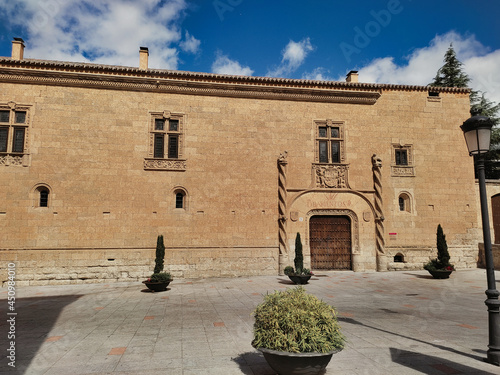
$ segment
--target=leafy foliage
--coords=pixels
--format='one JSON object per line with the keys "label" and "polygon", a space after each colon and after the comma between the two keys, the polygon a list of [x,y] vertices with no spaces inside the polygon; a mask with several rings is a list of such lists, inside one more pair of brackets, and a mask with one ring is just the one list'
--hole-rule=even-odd
{"label": "leafy foliage", "polygon": [[452,45],[450,43],[450,46],[445,54],[444,59],[444,64],[438,71],[433,81],[429,86],[450,87],[468,87],[470,79],[467,75],[462,69],[463,64],[457,59],[456,54],[454,50]]}
{"label": "leafy foliage", "polygon": [[157,237],[156,256],[155,263],[154,274],[160,273],[164,268],[164,264],[165,248],[162,234]]}
{"label": "leafy foliage", "polygon": [[[485,160],[485,174],[487,179],[500,179],[500,129],[496,126],[500,125],[500,104],[496,104],[490,101],[485,97],[485,93],[472,90],[470,96],[471,109],[478,110],[482,116],[487,116],[493,121],[494,125],[492,131],[490,151],[484,156]],[[433,82],[429,84],[430,86],[449,87],[469,87],[470,79],[462,69],[463,65],[457,58],[451,43],[449,48],[445,54],[444,61],[444,65],[439,69]]]}
{"label": "leafy foliage", "polygon": [[273,350],[291,352],[313,352],[324,353],[343,350],[345,339],[340,330],[340,326],[337,320],[335,309],[313,295],[307,294],[304,288],[300,286],[286,291],[279,291],[266,295],[264,301],[258,306],[254,312],[255,317],[253,347],[258,348],[265,348]]}
{"label": "leafy foliage", "polygon": [[454,266],[449,262],[450,258],[447,245],[446,238],[444,234],[443,229],[439,223],[437,230],[437,247],[438,257],[429,261],[428,263],[424,265],[424,269],[429,270],[454,270]]}
{"label": "leafy foliage", "polygon": [[295,272],[293,267],[291,266],[286,266],[284,270],[284,274],[287,275],[293,275]]}
{"label": "leafy foliage", "polygon": [[295,257],[294,261],[296,273],[301,274],[303,269],[303,259],[302,244],[301,240],[300,233],[297,233],[296,239],[295,242]]}
{"label": "leafy foliage", "polygon": [[170,273],[166,272],[161,272],[157,273],[153,273],[149,279],[148,281],[155,282],[168,282],[172,281],[172,278]]}

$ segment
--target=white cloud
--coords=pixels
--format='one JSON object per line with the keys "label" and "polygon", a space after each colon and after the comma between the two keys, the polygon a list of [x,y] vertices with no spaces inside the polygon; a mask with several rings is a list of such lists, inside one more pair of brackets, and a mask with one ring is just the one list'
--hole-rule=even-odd
{"label": "white cloud", "polygon": [[323,67],[317,67],[319,68],[315,68],[312,72],[307,72],[302,75],[302,79],[315,80],[328,81],[330,81],[335,80],[327,75],[327,74],[331,73]]}
{"label": "white cloud", "polygon": [[25,39],[27,46],[25,54],[27,58],[78,61],[89,61],[100,63],[118,65],[138,66],[138,51],[140,46],[148,47],[150,51],[149,66],[155,68],[176,69],[178,64],[178,48],[190,52],[196,51],[200,43],[186,32],[184,41],[178,24],[187,5],[185,0],[173,0],[166,2],[159,0],[144,0],[140,2],[128,0],[104,0],[96,2],[88,0],[53,0],[49,1],[31,0],[20,0],[16,2],[0,1],[0,10],[12,21],[25,28],[27,35],[20,35]]}
{"label": "white cloud", "polygon": [[280,65],[274,69],[268,71],[267,76],[274,77],[281,77],[286,76],[290,74],[296,70],[302,64],[309,53],[314,49],[310,41],[310,38],[305,38],[299,42],[291,40],[290,41],[282,52],[282,60]]}
{"label": "white cloud", "polygon": [[222,74],[239,75],[250,76],[253,74],[253,70],[247,66],[242,66],[238,61],[232,60],[227,56],[219,52],[218,51],[216,59],[212,65],[212,72],[215,73]]}
{"label": "white cloud", "polygon": [[195,54],[198,52],[201,41],[197,39],[190,35],[188,31],[186,31],[185,34],[185,39],[179,44],[183,51],[188,52]]}
{"label": "white cloud", "polygon": [[[426,85],[432,82],[438,70],[443,64],[444,54],[452,43],[458,59],[463,63],[463,69],[471,79],[470,86],[476,90],[480,90],[487,93],[485,97],[496,102],[500,102],[500,76],[497,71],[500,64],[500,50],[490,52],[487,47],[483,46],[473,35],[464,36],[452,31],[442,35],[436,36],[428,46],[416,50],[407,57],[407,64],[401,65],[396,64],[393,57],[387,57],[375,59],[367,65],[358,69],[360,82],[369,82],[403,84]],[[338,79],[344,80],[344,77]]]}

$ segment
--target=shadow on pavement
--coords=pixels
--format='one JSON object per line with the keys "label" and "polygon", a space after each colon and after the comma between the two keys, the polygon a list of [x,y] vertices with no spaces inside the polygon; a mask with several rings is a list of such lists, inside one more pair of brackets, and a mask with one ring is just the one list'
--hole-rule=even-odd
{"label": "shadow on pavement", "polygon": [[[498,372],[491,372],[481,371],[474,368],[437,357],[415,352],[398,349],[394,348],[390,348],[391,356],[393,362],[418,371],[424,374],[428,374],[430,375],[438,373],[449,374],[473,374],[494,375]],[[422,365],[422,363],[434,363],[430,365]]]}
{"label": "shadow on pavement", "polygon": [[[8,318],[15,317],[15,321],[14,332],[11,331],[10,323],[5,319],[0,319],[0,347],[4,352],[11,347],[11,341],[15,343],[15,368],[8,365],[9,360],[3,355],[0,363],[1,369],[1,373],[11,373],[23,374],[29,366],[45,341],[50,337],[50,333],[58,318],[62,310],[67,306],[78,300],[82,296],[76,295],[67,295],[63,296],[36,297],[22,298],[16,298],[15,302],[15,311],[16,315],[6,317]],[[15,337],[10,339],[7,332],[14,333]],[[1,299],[0,303],[7,305],[7,300]],[[56,336],[49,341],[59,339]]]}

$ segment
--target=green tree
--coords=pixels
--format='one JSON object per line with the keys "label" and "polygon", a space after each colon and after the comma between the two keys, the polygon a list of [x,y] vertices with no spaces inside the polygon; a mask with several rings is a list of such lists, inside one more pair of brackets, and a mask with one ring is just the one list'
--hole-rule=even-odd
{"label": "green tree", "polygon": [[[495,126],[500,125],[500,104],[496,104],[492,102],[485,97],[485,93],[478,91],[471,90],[470,99],[471,109],[478,110],[481,115],[490,117],[493,121],[494,125],[492,132],[490,152],[485,155],[485,174],[487,179],[500,179],[500,129]],[[468,87],[470,80],[468,76],[463,70],[463,65],[458,59],[451,43],[444,57],[444,65],[438,71],[433,82],[428,85],[438,87]]]}
{"label": "green tree", "polygon": [[295,271],[297,274],[301,274],[303,270],[303,259],[302,244],[301,240],[300,233],[297,233],[295,244],[295,260],[294,258]]}
{"label": "green tree", "polygon": [[165,246],[164,245],[163,236],[159,235],[157,238],[156,255],[154,273],[159,273],[163,271],[164,267]]}
{"label": "green tree", "polygon": [[470,79],[466,73],[462,69],[463,65],[458,59],[451,43],[450,46],[445,54],[444,60],[444,64],[438,71],[433,81],[429,86],[450,87],[468,87]]}

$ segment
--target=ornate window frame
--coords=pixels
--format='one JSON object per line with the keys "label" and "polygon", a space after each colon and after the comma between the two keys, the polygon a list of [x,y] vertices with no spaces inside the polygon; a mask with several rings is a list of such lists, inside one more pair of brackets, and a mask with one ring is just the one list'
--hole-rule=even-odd
{"label": "ornate window frame", "polygon": [[[345,121],[337,121],[330,119],[324,120],[314,120],[314,126],[315,138],[314,163],[324,165],[336,165],[345,163]],[[327,162],[320,162],[320,143],[324,142],[326,142],[327,146],[328,160]],[[332,160],[332,143],[339,143],[339,162],[333,162]],[[332,134],[332,128],[338,128],[338,137],[334,137]],[[322,136],[320,129],[322,129],[326,127],[326,136]]]}
{"label": "ornate window frame", "polygon": [[[391,150],[391,176],[398,177],[414,177],[415,175],[414,157],[412,144],[405,144],[393,143]],[[397,154],[404,152],[406,155],[406,163],[397,162]]]}
{"label": "ornate window frame", "polygon": [[[186,160],[184,157],[184,141],[185,115],[182,113],[176,113],[167,111],[161,112],[150,112],[149,127],[149,142],[148,155],[144,161],[144,170],[186,171]],[[155,137],[163,137],[163,157],[155,157]],[[169,158],[169,145],[170,137],[175,138],[177,143],[177,157],[173,157]],[[160,129],[156,126],[157,120],[164,121],[164,128]],[[171,129],[169,124],[172,120],[177,124],[175,129]]]}
{"label": "ornate window frame", "polygon": [[[0,129],[6,129],[6,145],[5,149],[0,151],[0,166],[21,166],[28,167],[30,162],[29,157],[30,131],[32,119],[31,112],[31,105],[25,104],[19,104],[11,101],[7,103],[0,103],[0,111],[8,111],[9,113],[7,122],[0,122]],[[22,134],[22,151],[18,151],[14,150],[14,138],[16,133],[18,134]],[[16,113],[25,113],[24,122],[18,122],[17,119]],[[18,131],[22,131],[22,133],[17,133]]]}

